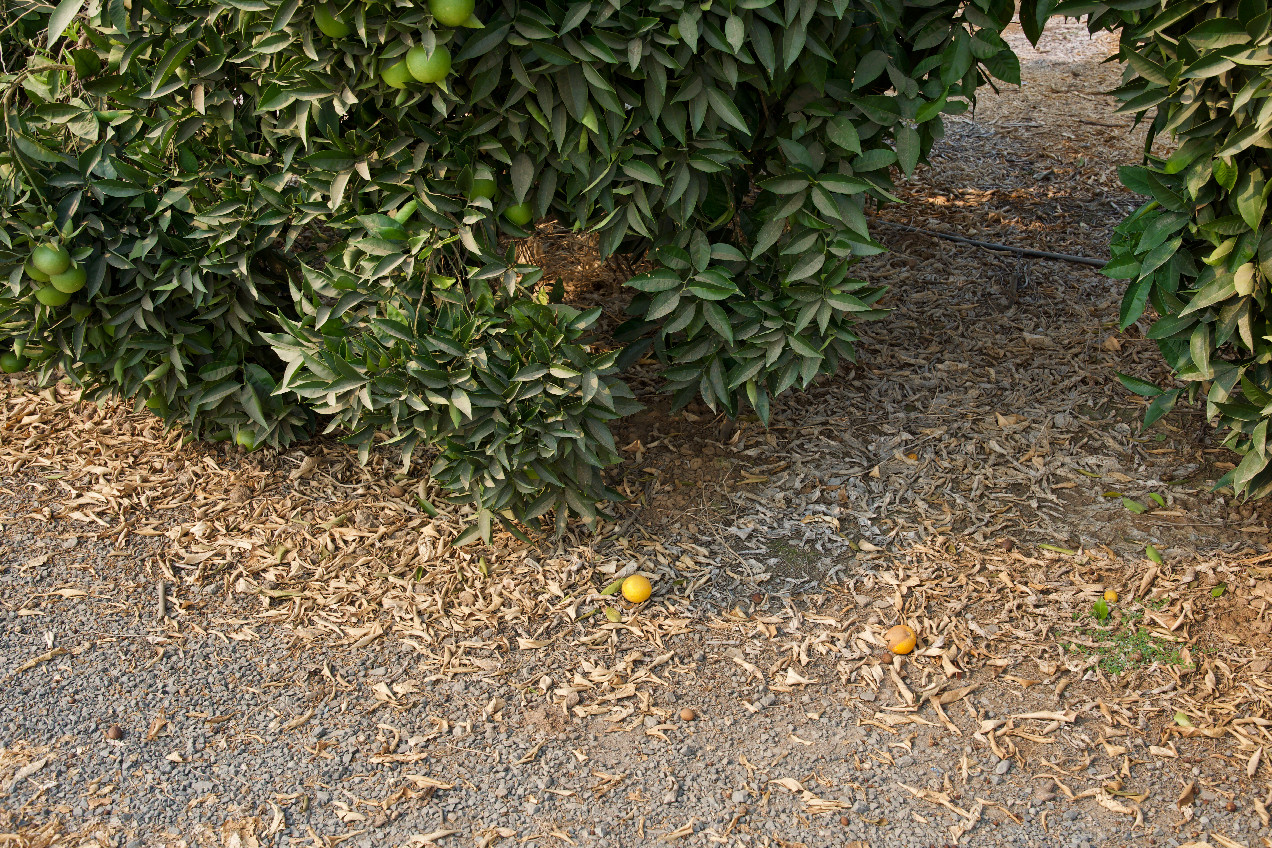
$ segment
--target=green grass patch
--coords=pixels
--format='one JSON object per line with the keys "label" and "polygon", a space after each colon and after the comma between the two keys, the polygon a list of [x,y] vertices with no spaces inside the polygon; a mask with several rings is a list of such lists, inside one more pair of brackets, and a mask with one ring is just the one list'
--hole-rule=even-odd
{"label": "green grass patch", "polygon": [[1066,643],[1066,650],[1088,656],[1099,655],[1099,667],[1107,674],[1116,676],[1137,668],[1147,668],[1156,663],[1167,665],[1184,666],[1178,644],[1155,636],[1146,628],[1140,625],[1143,615],[1142,609],[1126,612],[1119,621],[1108,627],[1096,627],[1084,628],[1080,633],[1097,644],[1093,647],[1074,643]]}

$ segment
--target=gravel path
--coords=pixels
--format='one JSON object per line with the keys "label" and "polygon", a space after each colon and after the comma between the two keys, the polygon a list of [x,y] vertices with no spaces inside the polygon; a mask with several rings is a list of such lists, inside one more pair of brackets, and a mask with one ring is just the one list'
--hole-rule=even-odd
{"label": "gravel path", "polygon": [[[1152,590],[1129,552],[1160,528],[1136,525],[1095,489],[1095,505],[1034,505],[987,524],[976,512],[1020,502],[998,467],[994,492],[965,491],[953,519],[910,497],[898,433],[837,431],[779,423],[772,436],[743,432],[741,460],[774,476],[730,483],[733,504],[696,503],[698,477],[737,460],[720,444],[667,472],[684,497],[657,495],[645,517],[677,512],[675,533],[598,552],[586,543],[516,561],[544,574],[522,606],[543,614],[503,617],[498,605],[517,591],[500,562],[454,556],[451,583],[418,573],[397,596],[374,582],[442,550],[417,523],[375,527],[383,502],[408,496],[390,477],[368,484],[345,464],[330,470],[312,456],[264,459],[193,447],[166,459],[121,409],[105,409],[91,426],[142,478],[101,471],[96,489],[69,474],[70,460],[38,453],[50,430],[29,404],[6,423],[7,456],[29,451],[0,487],[0,844],[19,846],[224,846],[606,845],[679,841],[694,846],[1171,846],[1271,846],[1268,690],[1253,673],[1268,670],[1266,630],[1233,647],[1266,585],[1249,577],[1226,536],[1206,558],[1168,557]],[[1184,676],[1179,658],[1114,674],[1076,623],[1107,585],[1134,599],[1113,612],[1181,616],[1163,638],[1186,632],[1207,671]],[[239,522],[192,496],[169,511],[129,502],[124,536],[108,507],[146,488],[147,462],[192,494],[242,459],[244,473],[217,503],[233,503]],[[595,565],[606,581],[638,567],[659,578],[653,604],[603,620],[594,590],[580,591]],[[955,124],[941,157],[977,155],[1015,131],[1005,97],[982,110],[983,124]],[[332,510],[304,525],[315,550],[289,551],[239,525],[297,512],[304,503]],[[1031,526],[1038,542],[1067,520],[1068,537],[1090,549],[1111,544],[1105,559],[1012,551],[1000,531]],[[871,551],[932,518],[967,536],[919,554]],[[876,636],[901,617],[924,625],[918,653],[893,660]],[[1092,75],[1100,53],[1066,31],[1048,55]],[[1047,291],[1005,294],[1012,322],[1046,315]],[[904,364],[878,343],[879,398],[905,385]],[[1131,425],[1110,420],[1108,474],[1122,474]],[[1200,690],[1239,698],[1194,710],[1191,730],[1169,717]],[[741,553],[723,544],[712,510],[738,513],[739,497],[761,511],[725,531]],[[1212,526],[1226,520],[1222,501],[1176,498]],[[926,295],[900,307],[896,320],[926,327],[923,310],[941,306]],[[302,469],[325,477],[354,507],[305,489]],[[821,468],[795,455],[832,436],[842,440]],[[1242,514],[1244,539],[1266,542],[1266,511]],[[994,436],[1013,451],[1030,424],[1011,418]],[[1211,599],[1231,627],[1221,631],[1190,617]],[[932,380],[953,398],[965,390],[952,366]],[[390,560],[379,542],[401,535],[408,555]],[[945,452],[974,427],[929,438]],[[844,529],[861,499],[865,533]],[[1195,540],[1192,512],[1171,539]],[[331,596],[309,593],[305,579],[332,586]],[[1209,728],[1242,728],[1241,745]],[[1086,436],[1056,443],[1077,456]],[[420,618],[431,601],[449,614]],[[156,580],[169,587],[161,617]],[[81,456],[75,474],[97,474]]]}
{"label": "gravel path", "polygon": [[[645,709],[614,722],[611,715],[570,721],[544,701],[536,668],[517,668],[505,680],[417,678],[410,646],[297,651],[284,632],[241,641],[234,609],[215,592],[172,597],[177,623],[158,622],[151,583],[99,579],[88,570],[109,552],[95,542],[43,537],[20,522],[9,525],[0,583],[7,599],[61,591],[37,616],[3,612],[0,644],[6,775],[22,768],[2,802],[9,831],[24,832],[57,819],[68,845],[345,845],[494,844],[499,837],[596,846],[684,838],[685,844],[905,846],[1175,846],[1211,831],[1248,846],[1262,833],[1248,793],[1221,772],[1196,798],[1198,816],[1183,832],[1169,798],[1144,807],[1144,823],[1103,808],[1095,797],[1070,803],[1054,783],[993,755],[980,728],[1008,716],[1067,708],[1047,686],[1007,693],[992,682],[946,710],[961,736],[902,706],[890,714],[917,724],[861,724],[886,698],[833,683],[797,688],[767,686],[743,666],[738,640],[694,634],[666,639],[670,659],[652,670],[664,683]],[[1149,740],[1124,732],[1125,757],[1097,750],[1086,771],[1056,776],[1070,786],[1124,776],[1149,787],[1212,774],[1200,756],[1166,764],[1147,753]],[[625,636],[606,653],[615,660],[636,651],[649,665],[649,641]],[[1097,698],[1079,723],[1092,746],[1100,708]],[[50,644],[63,651],[22,672],[19,664],[46,655]]]}

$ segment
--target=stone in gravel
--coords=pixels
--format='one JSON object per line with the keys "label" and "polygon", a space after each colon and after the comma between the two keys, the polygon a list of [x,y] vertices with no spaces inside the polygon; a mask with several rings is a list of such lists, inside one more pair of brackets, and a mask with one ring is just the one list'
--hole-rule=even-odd
{"label": "stone in gravel", "polygon": [[999,761],[994,770],[996,775],[1006,775],[1010,770],[1012,766],[1012,761],[1004,759]]}
{"label": "stone in gravel", "polygon": [[112,724],[105,732],[105,738],[114,741],[122,739],[124,734],[122,730],[118,724]]}

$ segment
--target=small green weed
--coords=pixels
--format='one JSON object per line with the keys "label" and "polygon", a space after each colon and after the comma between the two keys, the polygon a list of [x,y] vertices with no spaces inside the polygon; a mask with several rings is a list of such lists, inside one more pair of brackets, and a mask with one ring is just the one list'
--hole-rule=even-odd
{"label": "small green weed", "polygon": [[1139,625],[1144,613],[1140,609],[1126,612],[1116,629],[1102,627],[1084,628],[1082,634],[1094,642],[1101,643],[1094,647],[1070,643],[1065,646],[1067,650],[1087,655],[1099,655],[1099,666],[1105,673],[1116,676],[1135,668],[1146,668],[1155,663],[1183,666],[1178,647],[1173,643],[1153,636],[1148,629]]}

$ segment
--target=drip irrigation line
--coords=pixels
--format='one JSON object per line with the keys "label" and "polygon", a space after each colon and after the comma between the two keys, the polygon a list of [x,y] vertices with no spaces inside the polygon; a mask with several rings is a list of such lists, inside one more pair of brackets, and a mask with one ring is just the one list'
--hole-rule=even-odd
{"label": "drip irrigation line", "polygon": [[971,245],[994,251],[1011,253],[1016,255],[1061,261],[1101,268],[1105,266],[1108,260],[1024,248],[984,241],[904,224],[876,217],[873,221],[898,229],[926,235],[959,243]]}

